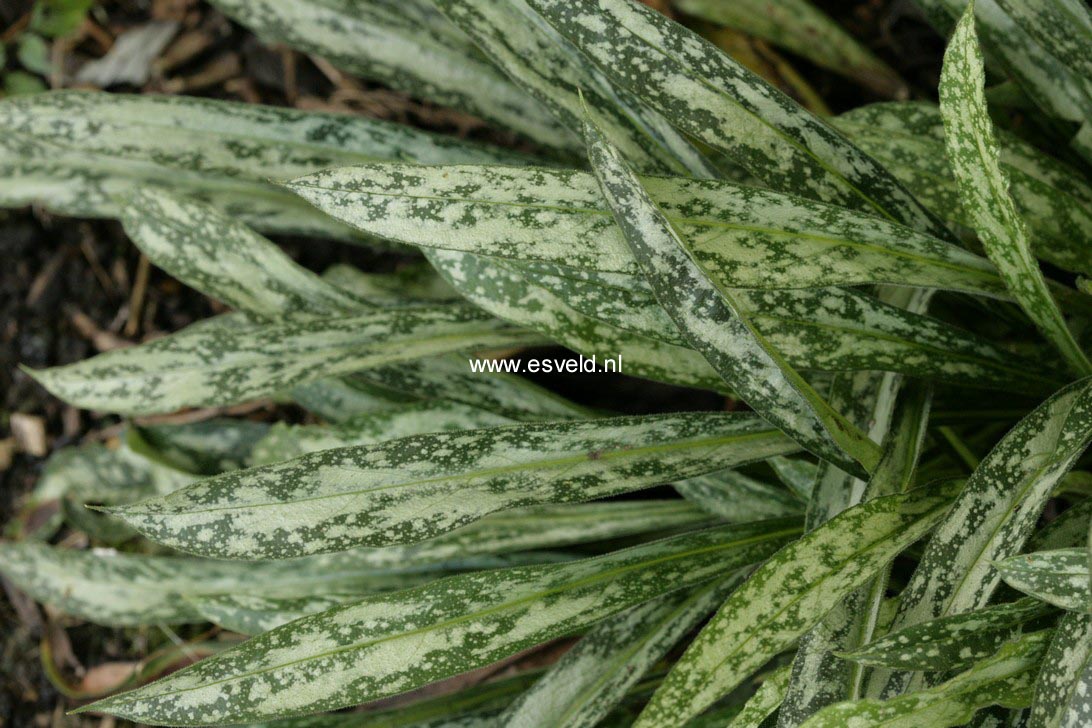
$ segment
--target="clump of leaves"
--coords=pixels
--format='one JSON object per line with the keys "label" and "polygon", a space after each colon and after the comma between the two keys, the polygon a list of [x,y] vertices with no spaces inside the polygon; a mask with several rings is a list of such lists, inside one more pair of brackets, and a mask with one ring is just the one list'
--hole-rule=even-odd
{"label": "clump of leaves", "polygon": [[[74,405],[135,416],[275,396],[298,402],[323,423],[291,426],[222,418],[181,425],[132,425],[120,447],[85,446],[56,454],[34,500],[64,499],[62,513],[30,542],[0,544],[0,571],[37,599],[89,621],[122,626],[211,622],[251,639],[156,681],[79,708],[161,725],[359,726],[360,713],[317,714],[393,696],[509,658],[560,637],[580,639],[550,667],[365,716],[379,725],[905,726],[1005,725],[1080,726],[1092,721],[1092,607],[1087,446],[1092,435],[1092,367],[1086,354],[1092,313],[1084,276],[1092,275],[1092,13],[1078,0],[922,2],[949,39],[938,104],[887,102],[822,120],[686,28],[631,0],[309,0],[216,0],[214,4],[261,33],[408,93],[470,112],[535,144],[539,154],[517,153],[371,120],[182,98],[50,94],[0,103],[0,201],[75,215],[119,218],[135,244],[162,269],[234,309],[165,338],[32,375]],[[470,372],[466,358],[551,344],[622,361],[629,375],[724,393],[740,411],[620,416],[575,405],[510,374]],[[705,2],[679,2],[680,9],[738,25],[795,50],[813,26],[831,43],[807,55],[873,88],[904,89],[896,75],[801,0],[757,26]],[[388,276],[337,266],[319,276],[301,268],[256,230],[416,248],[428,263]],[[100,543],[126,543],[126,552],[68,550],[41,542],[65,520]],[[670,482],[684,499],[611,498]],[[986,90],[986,64],[1007,86]]]}
{"label": "clump of leaves", "polygon": [[45,81],[54,71],[51,55],[51,41],[69,36],[78,30],[92,5],[92,0],[38,0],[27,13],[7,30],[0,41],[0,96],[40,93],[47,88]]}

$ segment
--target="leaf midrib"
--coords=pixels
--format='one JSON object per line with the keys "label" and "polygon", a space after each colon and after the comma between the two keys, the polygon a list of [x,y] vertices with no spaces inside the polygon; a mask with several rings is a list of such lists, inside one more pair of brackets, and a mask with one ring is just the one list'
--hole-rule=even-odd
{"label": "leaf midrib", "polygon": [[[650,568],[664,563],[774,540],[779,537],[790,536],[801,532],[801,527],[793,527],[736,540],[660,557],[599,572],[590,576],[568,582],[561,586],[536,592],[483,610],[462,614],[457,617],[416,629],[376,639],[354,643],[287,662],[201,684],[191,688],[181,688],[151,696],[157,698],[208,688],[237,680],[241,680],[269,672],[402,638],[440,630],[466,622],[491,616],[530,602],[539,601],[569,590],[574,590],[593,584],[598,581],[610,580],[627,572]],[[118,700],[118,703],[133,703],[137,700]],[[428,589],[427,585],[416,589],[421,590]]]}

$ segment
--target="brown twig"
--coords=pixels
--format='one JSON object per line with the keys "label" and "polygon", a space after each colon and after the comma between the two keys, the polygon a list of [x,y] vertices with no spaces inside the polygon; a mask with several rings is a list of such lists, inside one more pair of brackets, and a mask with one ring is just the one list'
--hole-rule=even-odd
{"label": "brown twig", "polygon": [[142,253],[139,260],[134,280],[133,290],[130,298],[129,315],[124,331],[125,335],[129,337],[135,336],[139,332],[149,274],[150,263],[146,255]]}

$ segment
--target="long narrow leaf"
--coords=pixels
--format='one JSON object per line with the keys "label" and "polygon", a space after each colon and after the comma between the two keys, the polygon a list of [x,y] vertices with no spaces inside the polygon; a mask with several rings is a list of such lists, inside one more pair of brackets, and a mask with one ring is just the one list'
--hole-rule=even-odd
{"label": "long narrow leaf", "polygon": [[352,230],[302,204],[269,181],[287,179],[332,166],[386,160],[413,160],[428,164],[457,163],[523,163],[525,158],[512,152],[432,134],[412,128],[356,116],[303,111],[182,96],[130,95],[66,91],[4,99],[0,104],[0,206],[42,205],[57,213],[85,217],[116,217],[122,201],[135,192],[153,186],[208,201],[243,222],[270,232],[300,233],[349,239],[359,238]]}
{"label": "long narrow leaf", "polygon": [[686,338],[746,403],[813,453],[849,471],[869,471],[877,463],[878,447],[825,402],[748,320],[731,290],[714,285],[686,250],[673,227],[650,198],[618,152],[590,123],[585,129],[591,163],[603,193],[626,240],[661,304]]}
{"label": "long narrow leaf", "polygon": [[962,203],[973,221],[989,257],[994,262],[1015,298],[1045,336],[1061,353],[1074,371],[1083,375],[1092,374],[1092,365],[1074,339],[1047,287],[1030,247],[1026,227],[1008,191],[1009,182],[999,163],[999,152],[986,106],[984,87],[984,67],[975,29],[974,4],[972,0],[959,23],[946,52],[940,87],[941,112],[944,119],[948,158],[958,185]]}
{"label": "long narrow leaf", "polygon": [[1092,595],[1089,590],[1089,554],[1086,547],[1029,553],[1010,557],[995,565],[1005,582],[1023,592],[1043,601],[1070,610],[1089,612]]}
{"label": "long narrow leaf", "polygon": [[911,197],[888,172],[834,130],[703,39],[642,4],[621,0],[527,0],[549,23],[593,61],[602,72],[697,139],[726,152],[772,188],[861,209],[945,238],[948,234],[941,223]]}
{"label": "long narrow leaf", "polygon": [[541,338],[504,325],[470,307],[455,305],[394,309],[381,309],[353,316],[261,323],[230,315],[197,323],[175,334],[139,346],[111,351],[74,364],[31,372],[34,377],[55,395],[76,406],[131,414],[167,412],[186,406],[224,405],[264,396],[307,381],[368,368],[450,352],[534,344]]}
{"label": "long narrow leaf", "polygon": [[1087,725],[1092,717],[1092,614],[1068,613],[1060,620],[1040,670],[1035,689],[1034,700],[1028,723],[1031,728],[1076,728]]}
{"label": "long narrow leaf", "polygon": [[[375,164],[323,171],[291,181],[288,187],[332,216],[367,233],[403,243],[520,260],[548,262],[571,269],[636,274],[640,269],[593,176],[579,171],[528,167],[472,166],[433,167],[402,164]],[[740,288],[801,288],[863,283],[888,283],[952,289],[992,296],[1006,296],[1004,284],[989,262],[945,241],[863,213],[794,196],[717,180],[699,180],[676,177],[642,177],[640,181],[696,258],[722,286]]]}
{"label": "long narrow leaf", "polygon": [[385,443],[317,452],[290,461],[213,477],[165,497],[111,510],[152,539],[186,551],[225,558],[285,558],[364,545],[378,546],[414,542],[444,533],[499,510],[538,503],[586,501],[795,451],[797,446],[771,426],[752,415],[694,413],[555,424],[518,425],[460,432],[419,435]]}
{"label": "long narrow leaf", "polygon": [[881,725],[887,728],[918,728],[923,725],[938,728],[961,725],[972,718],[975,712],[981,708],[997,704],[1012,708],[1023,708],[1030,704],[1036,669],[1047,649],[1049,631],[1030,634],[1002,648],[997,654],[936,687],[885,701],[867,700],[839,704],[828,707],[804,724],[806,728],[842,728],[848,725]]}
{"label": "long narrow leaf", "polygon": [[[1092,380],[1081,380],[1059,391],[1012,429],[979,464],[948,515],[933,534],[918,565],[902,595],[893,629],[900,629],[941,617],[985,608],[1001,577],[994,563],[1020,551],[1055,484],[1063,477],[1092,439]],[[908,678],[905,674],[892,677],[883,694],[895,695]]]}
{"label": "long narrow leaf", "polygon": [[952,494],[950,486],[942,485],[881,498],[850,509],[781,550],[752,575],[740,589],[733,593],[680,659],[642,715],[637,726],[657,726],[682,721],[696,715],[743,682],[747,676],[801,636],[846,595],[872,577],[888,561],[931,528],[946,512]]}
{"label": "long narrow leaf", "polygon": [[983,609],[940,618],[905,628],[885,635],[854,651],[844,654],[843,658],[864,664],[904,670],[925,671],[968,669],[973,663],[996,653],[999,647],[1020,632],[1022,625],[1050,613],[1050,608],[1035,599],[1025,598],[1014,602],[990,606]]}
{"label": "long narrow leaf", "polygon": [[[701,583],[764,559],[797,530],[786,523],[766,522],[749,526],[730,526],[693,533],[574,563],[475,573],[447,579],[412,590],[376,596],[286,625],[148,686],[85,707],[143,722],[200,725],[251,721],[347,706],[402,692],[492,662],[539,643],[577,631],[601,619],[674,590]],[[229,704],[222,699],[225,689],[237,697]]]}
{"label": "long narrow leaf", "polygon": [[442,17],[424,25],[402,8],[390,8],[374,2],[346,2],[342,0],[215,0],[215,5],[269,42],[279,43],[323,57],[350,72],[382,82],[405,93],[473,114],[548,146],[578,148],[577,137],[556,122],[541,104],[525,93],[476,52],[469,40],[453,27],[439,28]]}
{"label": "long narrow leaf", "polygon": [[639,168],[646,170],[673,171],[702,177],[715,176],[715,169],[683,134],[674,129],[656,112],[644,107],[626,92],[612,86],[564,38],[560,36],[521,0],[510,0],[500,3],[489,0],[438,0],[437,7],[474,40],[496,65],[553,114],[569,130],[579,134],[583,117],[581,99],[592,109],[608,135]]}
{"label": "long narrow leaf", "polygon": [[590,728],[603,719],[637,681],[684,635],[717,607],[724,598],[742,579],[741,574],[725,580],[717,580],[692,592],[675,592],[622,613],[596,626],[554,665],[535,686],[515,701],[500,719],[499,724],[513,728],[534,728],[538,726],[565,726],[569,728]]}
{"label": "long narrow leaf", "polygon": [[[1000,148],[999,165],[1011,183],[1010,192],[1020,214],[1027,223],[1026,227],[1037,256],[1068,271],[1092,273],[1092,256],[1081,241],[1092,236],[1092,190],[1076,170],[1052,158],[1012,134],[997,129],[997,142]],[[972,228],[974,221],[961,204],[958,188],[945,152],[943,122],[938,106],[922,102],[870,104],[840,115],[833,123],[867,152],[882,162],[922,201],[946,219]]]}
{"label": "long narrow leaf", "polygon": [[894,71],[828,16],[806,0],[781,0],[772,4],[763,0],[736,0],[730,3],[719,0],[676,0],[675,5],[685,13],[737,29],[779,45],[822,66],[844,75],[885,96],[897,96],[906,92],[905,84]]}

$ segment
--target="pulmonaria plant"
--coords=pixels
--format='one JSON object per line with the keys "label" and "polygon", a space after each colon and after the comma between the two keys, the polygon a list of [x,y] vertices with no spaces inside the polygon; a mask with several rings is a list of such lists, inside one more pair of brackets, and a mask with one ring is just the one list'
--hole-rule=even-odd
{"label": "pulmonaria plant", "polygon": [[[55,93],[0,102],[0,202],[117,220],[154,264],[233,309],[164,338],[31,375],[69,404],[134,416],[276,396],[298,403],[324,424],[291,425],[222,418],[183,425],[131,425],[120,448],[89,445],[56,453],[33,499],[62,499],[68,526],[124,551],[62,549],[41,539],[0,543],[0,572],[35,598],[77,617],[111,626],[209,623],[250,638],[208,647],[214,654],[183,670],[79,708],[156,725],[358,726],[997,726],[1072,727],[1092,725],[1091,500],[1084,452],[1092,435],[1089,285],[1092,268],[1092,15],[1081,0],[926,0],[920,5],[950,38],[936,106],[922,101],[875,104],[830,119],[813,115],[693,31],[632,0],[214,0],[213,4],[266,37],[324,57],[354,73],[475,115],[522,137],[537,153],[515,152],[367,119],[178,97]],[[555,344],[598,359],[620,357],[628,375],[723,393],[737,410],[621,416],[571,403],[514,375],[471,371],[466,359]],[[899,77],[805,0],[728,3],[683,0],[679,10],[771,39],[876,90],[905,89]],[[424,260],[393,275],[338,266],[314,275],[257,232],[303,234],[418,251]],[[385,709],[335,713],[494,664],[561,637],[579,638],[549,666]],[[668,482],[683,498],[611,499]],[[986,67],[1005,87],[985,89]]]}

